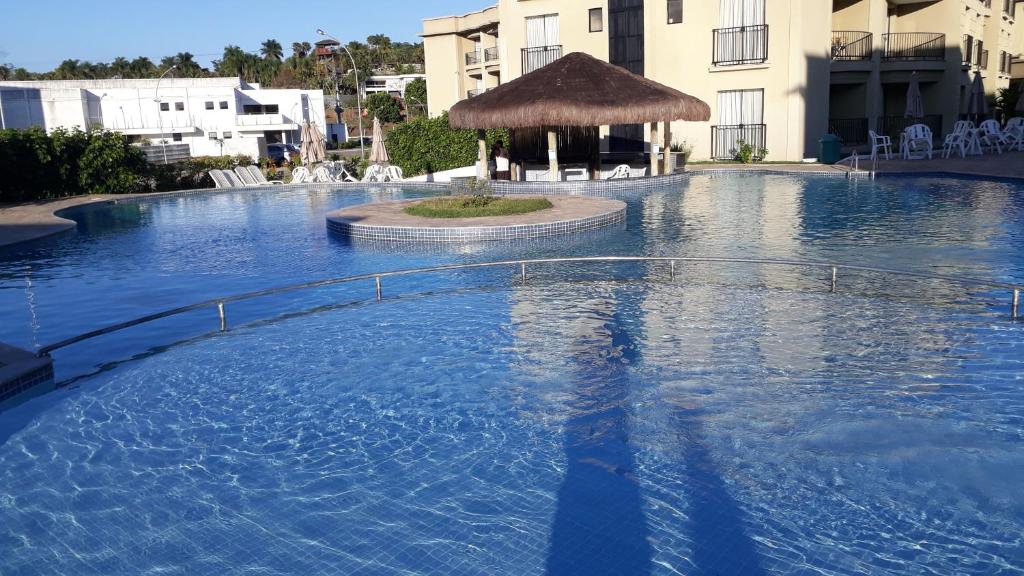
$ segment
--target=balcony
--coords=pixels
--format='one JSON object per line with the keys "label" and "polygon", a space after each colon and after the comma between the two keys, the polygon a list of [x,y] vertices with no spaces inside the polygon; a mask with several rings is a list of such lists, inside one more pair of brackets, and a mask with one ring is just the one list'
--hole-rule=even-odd
{"label": "balcony", "polygon": [[725,66],[762,63],[767,60],[768,44],[768,25],[756,25],[728,28],[713,29],[713,52],[712,65],[717,66]]}
{"label": "balcony", "polygon": [[467,91],[467,98],[471,98],[479,95],[485,92],[487,90],[485,89],[472,89]]}
{"label": "balcony", "polygon": [[298,128],[297,124],[279,113],[267,113],[265,114],[250,114],[236,115],[236,126],[239,131],[248,132],[272,130],[293,130]]}
{"label": "balcony", "polygon": [[488,63],[498,61],[499,57],[498,47],[491,47],[485,49],[483,53],[485,62]]}
{"label": "balcony", "polygon": [[873,34],[869,32],[857,31],[833,31],[831,51],[833,61],[863,61],[872,59],[873,39]]}
{"label": "balcony", "polygon": [[943,61],[945,57],[945,33],[915,32],[913,33],[893,33],[883,34],[883,51],[882,62],[919,61]]}
{"label": "balcony", "polygon": [[479,64],[481,59],[481,53],[478,51],[473,51],[465,53],[465,62],[466,66],[474,66]]}
{"label": "balcony", "polygon": [[829,133],[835,135],[841,139],[846,146],[854,146],[868,143],[868,118],[847,118],[845,119],[829,119],[828,124],[828,129]]}
{"label": "balcony", "polygon": [[543,46],[526,48],[522,49],[522,73],[527,74],[536,70],[553,62],[562,56],[562,45],[550,45],[548,46]]}
{"label": "balcony", "polygon": [[711,127],[712,159],[719,160],[734,160],[743,144],[750,144],[754,150],[755,158],[760,159],[759,151],[765,148],[766,136],[766,124],[754,124],[744,125],[720,125]]}

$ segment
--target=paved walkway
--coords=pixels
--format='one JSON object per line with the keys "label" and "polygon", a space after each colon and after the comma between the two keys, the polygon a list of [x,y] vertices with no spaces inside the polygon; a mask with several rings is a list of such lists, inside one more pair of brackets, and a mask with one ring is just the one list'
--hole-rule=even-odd
{"label": "paved walkway", "polygon": [[89,195],[12,205],[0,206],[0,247],[52,235],[74,228],[77,222],[54,215],[56,211],[75,206],[107,201],[117,198],[126,198],[132,195]]}

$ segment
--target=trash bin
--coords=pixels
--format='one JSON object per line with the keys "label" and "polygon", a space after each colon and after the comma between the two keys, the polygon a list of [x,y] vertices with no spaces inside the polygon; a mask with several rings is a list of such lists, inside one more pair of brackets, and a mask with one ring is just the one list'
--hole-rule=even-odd
{"label": "trash bin", "polygon": [[841,159],[841,152],[842,140],[837,136],[833,134],[827,134],[819,140],[820,149],[819,154],[819,161],[824,164],[834,164]]}

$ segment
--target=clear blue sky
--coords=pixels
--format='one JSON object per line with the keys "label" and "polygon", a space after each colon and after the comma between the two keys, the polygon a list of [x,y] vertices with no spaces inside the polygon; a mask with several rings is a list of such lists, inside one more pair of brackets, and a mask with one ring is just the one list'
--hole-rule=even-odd
{"label": "clear blue sky", "polygon": [[267,37],[277,39],[289,54],[292,41],[319,41],[314,31],[319,27],[346,42],[355,38],[363,42],[368,35],[382,33],[397,41],[416,41],[424,18],[478,10],[492,4],[493,0],[309,0],[100,0],[89,2],[78,0],[13,0],[4,3],[4,21],[0,26],[0,63],[10,63],[36,72],[50,70],[67,58],[108,62],[118,56],[133,57],[146,56],[157,62],[163,56],[189,50],[204,67],[221,54],[224,46],[233,44],[254,52]]}

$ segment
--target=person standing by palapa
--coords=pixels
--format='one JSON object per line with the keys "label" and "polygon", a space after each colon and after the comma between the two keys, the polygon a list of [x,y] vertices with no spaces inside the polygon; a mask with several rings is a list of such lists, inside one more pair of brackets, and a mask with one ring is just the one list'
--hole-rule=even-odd
{"label": "person standing by palapa", "polygon": [[510,163],[510,158],[509,151],[503,146],[503,141],[498,140],[492,150],[492,157],[495,163],[495,178],[498,180],[511,180]]}

